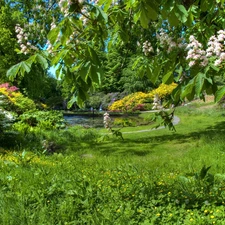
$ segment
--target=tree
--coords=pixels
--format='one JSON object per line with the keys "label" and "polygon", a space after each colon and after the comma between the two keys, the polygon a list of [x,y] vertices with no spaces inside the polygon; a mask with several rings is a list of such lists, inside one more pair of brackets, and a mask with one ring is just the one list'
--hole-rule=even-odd
{"label": "tree", "polygon": [[[29,58],[29,56],[25,54],[17,54],[16,51],[18,52],[21,44],[17,42],[17,35],[19,38],[22,34],[22,30],[21,33],[16,32],[15,28],[19,24],[23,24],[33,18],[31,16],[29,17],[27,12],[28,10],[28,6],[26,6],[27,10],[25,10],[20,4],[18,0],[15,4],[13,1],[6,2],[2,1],[0,7],[0,82],[5,83],[3,82],[8,81],[8,77],[6,75],[7,70],[13,65]],[[48,98],[56,93],[55,89],[57,85],[55,80],[55,88],[49,87],[53,85],[52,79],[50,79],[46,70],[37,65],[34,65],[31,70],[29,74],[26,74],[22,77],[16,77],[18,78],[12,82],[21,89],[21,91],[31,98],[40,101],[41,98]],[[38,38],[32,42],[35,42],[40,39]],[[35,4],[30,1],[29,4]],[[30,40],[26,40],[27,42]],[[49,93],[51,90],[51,94]]]}
{"label": "tree", "polygon": [[[69,105],[76,101],[80,105],[88,97],[88,93],[100,84],[103,76],[102,63],[99,59],[99,53],[96,48],[108,52],[123,45],[134,44],[131,34],[136,33],[139,38],[138,43],[140,50],[133,68],[138,67],[138,72],[141,77],[147,76],[153,84],[161,77],[163,82],[168,84],[174,81],[180,83],[174,92],[173,99],[174,103],[185,98],[192,99],[195,95],[204,99],[204,92],[215,94],[217,101],[225,94],[225,87],[218,90],[214,77],[223,73],[225,56],[223,43],[225,39],[224,28],[224,0],[155,0],[151,1],[145,0],[101,0],[97,2],[85,0],[61,0],[58,5],[55,1],[37,1],[42,6],[37,10],[44,11],[49,25],[51,20],[51,28],[45,25],[46,30],[50,30],[47,36],[43,36],[42,41],[46,41],[48,50],[42,50],[32,42],[33,48],[22,46],[22,51],[30,55],[29,59],[15,65],[7,73],[12,79],[18,76],[24,76],[25,72],[30,72],[32,64],[39,63],[46,69],[48,61],[58,67],[57,76],[71,80],[72,88],[74,94]],[[43,27],[43,19],[37,17],[30,21],[32,26]],[[28,7],[31,13],[36,12],[36,8]],[[51,10],[46,10],[49,6],[51,5]]]}
{"label": "tree", "polygon": [[6,73],[9,68],[15,64],[27,58],[23,55],[19,54],[21,55],[16,54],[15,49],[19,47],[19,43],[18,45],[17,40],[15,32],[15,25],[19,20],[22,24],[24,20],[21,14],[21,13],[15,10],[10,8],[9,5],[2,3],[1,7],[0,8],[0,81],[2,82],[7,80]]}

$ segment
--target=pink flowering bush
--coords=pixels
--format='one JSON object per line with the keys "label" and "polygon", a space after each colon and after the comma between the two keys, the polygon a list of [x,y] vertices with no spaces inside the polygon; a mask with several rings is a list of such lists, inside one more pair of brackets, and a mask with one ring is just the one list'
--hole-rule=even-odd
{"label": "pink flowering bush", "polygon": [[6,109],[12,111],[17,112],[15,113],[21,114],[26,111],[36,109],[36,106],[33,100],[29,99],[29,98],[24,96],[23,94],[18,91],[20,89],[15,86],[10,86],[10,84],[9,83],[5,83],[0,85],[0,94],[4,96],[8,100],[9,104],[7,104]]}

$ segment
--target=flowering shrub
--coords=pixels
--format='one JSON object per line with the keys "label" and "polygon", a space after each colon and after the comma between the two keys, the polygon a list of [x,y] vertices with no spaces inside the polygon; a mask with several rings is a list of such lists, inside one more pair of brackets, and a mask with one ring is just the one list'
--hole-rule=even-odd
{"label": "flowering shrub", "polygon": [[160,97],[159,98],[163,100],[164,99],[171,94],[173,90],[177,87],[177,84],[175,83],[171,83],[173,84],[167,85],[162,83],[159,87],[153,90],[149,93],[149,96],[153,99],[156,94]]}
{"label": "flowering shrub", "polygon": [[108,109],[111,111],[138,111],[136,110],[142,111],[147,109],[147,105],[150,103],[152,103],[155,95],[157,94],[159,97],[159,98],[163,100],[164,99],[168,96],[170,95],[177,85],[178,84],[173,83],[169,85],[163,84],[162,84],[156,89],[148,93],[138,92],[131,94],[127,96],[120,100],[116,101],[111,105],[110,105]]}
{"label": "flowering shrub", "polygon": [[8,99],[9,103],[6,107],[7,107],[7,110],[11,110],[17,112],[15,113],[21,114],[24,112],[31,110],[34,110],[36,107],[34,101],[24,96],[22,93],[16,91],[20,90],[18,88],[14,86],[10,86],[9,83],[5,83],[0,85],[0,94],[4,96]]}
{"label": "flowering shrub", "polygon": [[132,111],[141,110],[145,110],[145,105],[144,103],[148,102],[152,102],[152,98],[149,95],[149,94],[141,92],[137,92],[129,95],[120,100],[116,101],[110,106],[109,105],[109,110],[112,111]]}
{"label": "flowering shrub", "polygon": [[35,110],[31,111],[25,112],[23,114],[18,117],[19,121],[14,124],[14,129],[23,133],[29,132],[33,132],[41,130],[49,130],[65,128],[65,122],[63,118],[63,114],[57,111],[40,111]]}

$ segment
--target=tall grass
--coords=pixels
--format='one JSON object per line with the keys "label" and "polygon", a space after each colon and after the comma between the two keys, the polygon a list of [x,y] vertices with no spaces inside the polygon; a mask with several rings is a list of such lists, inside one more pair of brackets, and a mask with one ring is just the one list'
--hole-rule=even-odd
{"label": "tall grass", "polygon": [[[225,204],[225,163],[224,112],[215,108],[203,110],[190,107],[176,109],[176,115],[180,117],[181,121],[176,127],[177,132],[172,132],[166,129],[143,132],[134,132],[141,128],[126,128],[126,131],[133,131],[133,133],[124,133],[124,141],[109,135],[107,139],[102,138],[103,130],[82,129],[76,127],[63,131],[42,134],[42,138],[54,143],[59,147],[49,154],[42,154],[42,147],[35,152],[31,147],[25,149],[20,147],[20,151],[7,151],[1,148],[0,173],[0,224],[50,224],[144,224],[199,224],[223,224],[225,216],[223,208]],[[210,166],[209,170],[205,169]]]}

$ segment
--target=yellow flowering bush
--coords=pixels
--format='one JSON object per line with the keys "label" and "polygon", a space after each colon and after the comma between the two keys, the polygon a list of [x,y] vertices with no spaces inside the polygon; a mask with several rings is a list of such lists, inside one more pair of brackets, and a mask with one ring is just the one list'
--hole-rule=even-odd
{"label": "yellow flowering bush", "polygon": [[139,92],[133,93],[127,96],[120,100],[115,101],[112,105],[110,105],[108,109],[111,111],[127,111],[146,110],[148,104],[153,102],[154,96],[157,94],[162,100],[164,99],[171,94],[174,89],[176,88],[177,84],[173,83],[169,85],[163,84],[162,84],[157,88],[148,93]]}
{"label": "yellow flowering bush", "polygon": [[109,105],[109,110],[112,111],[132,111],[141,110],[145,110],[145,103],[150,102],[152,102],[152,100],[149,94],[141,92],[137,92],[129,95],[120,100],[116,101],[110,106]]}
{"label": "yellow flowering bush", "polygon": [[170,85],[165,84],[161,83],[159,87],[151,91],[149,94],[151,96],[152,100],[156,94],[158,95],[160,99],[164,99],[171,94],[173,90],[177,87],[177,84],[175,83],[170,84]]}

